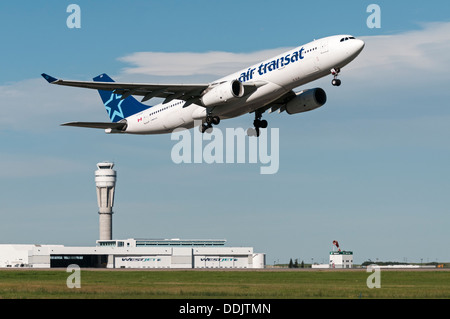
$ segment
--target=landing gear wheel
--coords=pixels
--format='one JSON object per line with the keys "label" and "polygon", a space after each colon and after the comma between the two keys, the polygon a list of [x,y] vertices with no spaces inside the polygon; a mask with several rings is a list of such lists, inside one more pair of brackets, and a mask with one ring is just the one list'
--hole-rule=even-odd
{"label": "landing gear wheel", "polygon": [[213,125],[217,125],[220,123],[220,119],[218,116],[214,116],[208,115],[207,116],[205,120],[205,123],[202,124],[200,128],[201,133],[206,133],[204,132],[211,133],[212,131],[212,127]]}
{"label": "landing gear wheel", "polygon": [[267,128],[268,124],[269,123],[265,120],[261,120],[260,123],[260,127],[263,128]]}
{"label": "landing gear wheel", "polygon": [[212,116],[212,124],[214,125],[218,125],[220,122],[220,118],[218,116],[214,116],[213,118]]}
{"label": "landing gear wheel", "polygon": [[255,119],[253,123],[255,127],[263,128],[267,128],[268,124],[269,123],[265,120],[263,120]]}
{"label": "landing gear wheel", "polygon": [[341,80],[339,79],[333,79],[332,81],[332,85],[335,86],[340,86],[341,84]]}
{"label": "landing gear wheel", "polygon": [[211,133],[212,131],[212,126],[210,124],[204,123],[200,126],[200,129],[201,133],[206,133],[204,132]]}

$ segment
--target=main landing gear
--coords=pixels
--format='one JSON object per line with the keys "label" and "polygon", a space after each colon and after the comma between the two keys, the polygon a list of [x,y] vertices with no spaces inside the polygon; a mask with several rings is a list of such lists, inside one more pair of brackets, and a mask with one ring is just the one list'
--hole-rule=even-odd
{"label": "main landing gear", "polygon": [[337,77],[340,72],[340,68],[333,68],[332,70],[331,68],[331,73],[334,77],[332,81],[332,85],[335,86],[340,86],[341,84],[341,80],[339,79],[337,79]]}
{"label": "main landing gear", "polygon": [[268,124],[269,123],[265,120],[261,120],[262,116],[262,113],[257,111],[255,111],[255,119],[253,123],[254,127],[255,128],[249,128],[247,131],[247,135],[250,136],[254,136],[259,137],[260,133],[260,128],[267,128]]}
{"label": "main landing gear", "polygon": [[[255,119],[253,122],[254,128],[249,128],[247,131],[247,135],[250,136],[254,136],[258,137],[260,134],[260,129],[263,128],[267,128],[268,124],[267,120],[262,120],[262,113],[258,111],[255,111]],[[201,134],[202,133],[211,133],[213,125],[217,125],[220,123],[220,119],[218,116],[214,116],[208,115],[205,120],[205,121],[200,127]]]}
{"label": "main landing gear", "polygon": [[206,117],[205,124],[204,122],[201,126],[201,132],[204,133],[206,132],[211,133],[212,125],[218,125],[220,122],[220,118],[217,116],[213,116],[209,115]]}

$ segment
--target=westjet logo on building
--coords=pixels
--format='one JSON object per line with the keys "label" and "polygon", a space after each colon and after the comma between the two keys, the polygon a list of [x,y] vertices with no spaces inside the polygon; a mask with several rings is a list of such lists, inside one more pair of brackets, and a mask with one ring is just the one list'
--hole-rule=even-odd
{"label": "westjet logo on building", "polygon": [[237,261],[237,259],[235,258],[201,258],[201,261],[212,262],[218,262],[233,261]]}
{"label": "westjet logo on building", "polygon": [[140,262],[161,261],[161,259],[159,258],[135,258],[129,257],[127,258],[122,258],[122,261],[136,262]]}

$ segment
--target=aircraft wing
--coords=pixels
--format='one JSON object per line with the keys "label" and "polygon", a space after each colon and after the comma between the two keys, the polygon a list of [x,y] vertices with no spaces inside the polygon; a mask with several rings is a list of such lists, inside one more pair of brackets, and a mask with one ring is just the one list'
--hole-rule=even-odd
{"label": "aircraft wing", "polygon": [[159,84],[137,83],[130,83],[91,81],[69,81],[55,78],[44,73],[42,75],[49,83],[59,85],[76,87],[93,89],[97,90],[114,91],[114,93],[121,95],[123,99],[131,95],[136,95],[143,96],[142,102],[146,101],[154,97],[165,98],[167,102],[174,99],[178,99],[189,100],[193,98],[198,98],[201,94],[210,85],[206,84]]}
{"label": "aircraft wing", "polygon": [[[122,95],[122,100],[132,95],[143,96],[141,103],[156,97],[165,99],[164,103],[167,103],[174,99],[185,100],[188,104],[195,103],[210,86],[209,84],[160,84],[138,83],[111,82],[107,81],[103,82],[101,80],[102,75],[101,75],[95,79],[99,81],[69,81],[55,78],[47,74],[43,73],[42,76],[51,84],[84,88],[99,90],[112,91],[117,94]],[[257,87],[264,85],[266,82],[257,82],[253,83],[244,83],[244,94],[249,95],[255,92]]]}

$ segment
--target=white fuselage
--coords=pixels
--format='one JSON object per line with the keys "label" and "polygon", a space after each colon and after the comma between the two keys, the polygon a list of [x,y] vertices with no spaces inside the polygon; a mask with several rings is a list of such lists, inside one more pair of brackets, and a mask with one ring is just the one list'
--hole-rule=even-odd
{"label": "white fuselage", "polygon": [[[167,103],[162,103],[149,108],[144,111],[126,118],[127,126],[125,133],[140,134],[155,134],[168,133],[179,127],[190,128],[201,123],[201,119],[205,118],[207,112],[218,116],[222,119],[233,118],[256,110],[274,101],[295,88],[330,74],[333,68],[338,69],[343,67],[353,60],[362,50],[365,42],[347,35],[338,35],[319,39],[298,47],[272,58],[217,80],[210,84],[212,85],[226,81],[237,80],[245,84],[255,84],[257,88],[254,92],[241,98],[234,99],[228,103],[208,109],[201,105],[191,104],[185,107],[186,101],[175,99]],[[351,40],[341,41],[344,37]]]}

